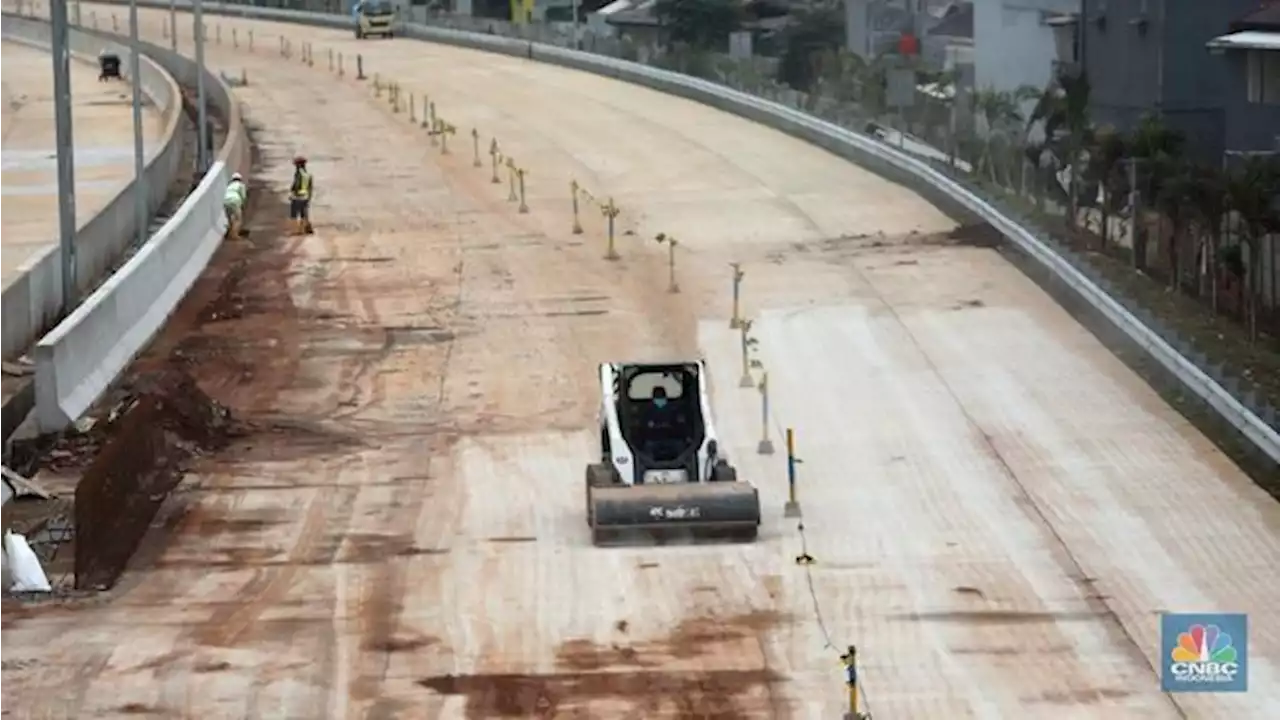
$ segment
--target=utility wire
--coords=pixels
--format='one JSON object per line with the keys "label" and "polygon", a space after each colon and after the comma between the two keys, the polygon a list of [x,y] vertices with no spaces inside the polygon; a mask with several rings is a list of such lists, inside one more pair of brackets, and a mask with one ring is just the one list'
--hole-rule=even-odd
{"label": "utility wire", "polygon": [[[813,560],[809,552],[804,522],[802,519],[797,521],[797,530],[801,543],[801,555],[797,557],[797,562],[803,567],[807,586],[816,623],[823,638],[824,650],[829,649],[839,653],[840,649],[835,643],[826,622],[814,581],[812,571]],[[856,677],[858,695],[862,708],[854,708],[861,713],[860,717],[864,720],[871,720],[870,704],[860,672]],[[842,662],[844,656],[840,655]]]}

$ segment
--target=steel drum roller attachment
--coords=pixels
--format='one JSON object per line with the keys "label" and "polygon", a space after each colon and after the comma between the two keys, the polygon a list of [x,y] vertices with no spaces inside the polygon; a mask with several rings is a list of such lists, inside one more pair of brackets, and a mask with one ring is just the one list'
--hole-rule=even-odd
{"label": "steel drum roller attachment", "polygon": [[591,490],[593,526],[598,529],[656,529],[671,528],[743,530],[758,527],[760,520],[760,506],[757,489],[745,482],[725,482],[721,483],[686,483],[666,485],[596,487]]}

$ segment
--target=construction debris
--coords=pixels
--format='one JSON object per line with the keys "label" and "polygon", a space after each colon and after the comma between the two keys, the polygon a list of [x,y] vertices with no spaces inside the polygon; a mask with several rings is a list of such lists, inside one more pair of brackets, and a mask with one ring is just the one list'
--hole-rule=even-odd
{"label": "construction debris", "polygon": [[38,558],[27,542],[25,536],[8,531],[4,537],[3,570],[5,589],[12,593],[51,593],[52,588]]}

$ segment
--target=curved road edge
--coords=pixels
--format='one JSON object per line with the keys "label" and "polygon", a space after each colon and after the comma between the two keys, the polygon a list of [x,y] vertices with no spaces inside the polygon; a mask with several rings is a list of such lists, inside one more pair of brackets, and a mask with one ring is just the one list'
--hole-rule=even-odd
{"label": "curved road edge", "polygon": [[[49,246],[21,267],[20,273],[3,291],[3,357],[11,359],[29,350],[43,332],[49,329],[62,309],[61,272],[58,238],[53,237]],[[94,216],[80,223],[76,237],[77,291],[84,292],[115,264],[123,250],[138,233],[135,200],[138,190],[136,180],[131,178]],[[182,115],[181,93],[175,78],[159,64],[144,55],[140,60],[141,90],[163,118],[158,148],[150,153],[145,166],[145,185],[148,218],[159,209],[178,173],[182,138],[178,130]],[[8,40],[49,53],[51,49],[50,27],[5,13],[3,20],[3,36]],[[94,64],[100,51],[110,50],[120,55],[126,68],[129,50],[118,43],[73,30],[67,39],[74,61]]]}
{"label": "curved road edge", "polygon": [[[1135,313],[1103,288],[1103,280],[1050,238],[1042,237],[930,164],[869,138],[784,105],[693,77],[632,62],[529,41],[404,22],[401,32],[405,37],[528,58],[606,76],[684,97],[746,118],[810,142],[911,189],[952,215],[977,217],[991,225],[1040,270],[1079,301],[1086,304],[1098,321],[1124,336],[1127,345],[1151,359],[1169,377],[1199,399],[1259,453],[1267,464],[1280,468],[1280,432],[1261,417],[1248,400],[1234,394]],[[203,7],[205,13],[344,29],[353,27],[349,16],[207,2]],[[140,6],[188,11],[190,0],[136,0]],[[102,0],[107,4],[129,4],[123,0]]]}
{"label": "curved road edge", "polygon": [[[249,138],[230,88],[215,74],[206,71],[204,81],[208,101],[215,114],[225,119],[226,138],[209,171],[169,220],[116,272],[35,345],[35,392],[27,391],[29,404],[33,399],[40,432],[56,431],[79,419],[161,327],[216,251],[225,229],[221,200],[230,173],[248,171],[251,159]],[[150,43],[142,43],[144,55],[178,82],[192,85],[198,68],[192,60]],[[49,31],[47,22],[5,14],[5,23],[22,23]],[[80,35],[117,45],[120,39],[109,34],[80,31]],[[175,143],[173,174],[177,171],[178,148]],[[4,413],[17,415],[21,408],[6,408]],[[162,187],[167,192],[172,179]]]}

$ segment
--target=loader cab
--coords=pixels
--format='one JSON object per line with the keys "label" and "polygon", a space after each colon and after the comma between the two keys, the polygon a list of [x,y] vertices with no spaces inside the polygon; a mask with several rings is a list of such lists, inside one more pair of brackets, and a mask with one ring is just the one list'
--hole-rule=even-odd
{"label": "loader cab", "polygon": [[639,471],[685,469],[691,478],[698,478],[698,452],[706,435],[702,412],[699,366],[694,364],[624,366],[615,376],[614,397],[616,401],[619,428],[627,444],[635,455]]}
{"label": "loader cab", "polygon": [[358,40],[372,35],[387,37],[393,37],[393,25],[396,14],[393,4],[388,0],[366,0],[356,4],[353,9],[356,20],[355,36]]}

